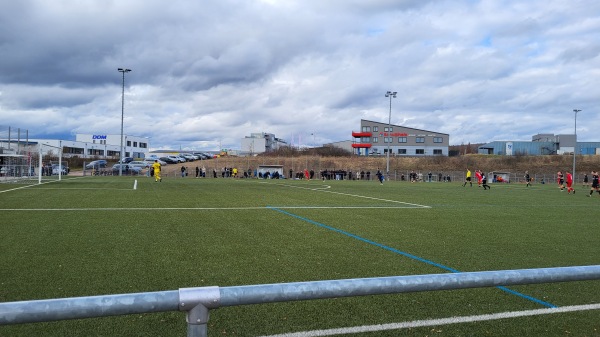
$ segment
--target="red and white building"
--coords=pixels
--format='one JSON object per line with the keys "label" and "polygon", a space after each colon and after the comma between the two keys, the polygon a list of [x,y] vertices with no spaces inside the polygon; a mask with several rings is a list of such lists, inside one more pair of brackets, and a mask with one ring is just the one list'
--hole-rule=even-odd
{"label": "red and white building", "polygon": [[351,132],[354,139],[352,146],[355,154],[362,155],[387,155],[388,147],[392,156],[448,156],[449,140],[449,134],[412,128],[367,120],[361,120],[360,130]]}

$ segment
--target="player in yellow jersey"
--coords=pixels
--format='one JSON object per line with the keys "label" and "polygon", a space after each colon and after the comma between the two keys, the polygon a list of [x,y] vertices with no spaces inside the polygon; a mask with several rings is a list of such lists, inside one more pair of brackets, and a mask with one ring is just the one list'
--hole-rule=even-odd
{"label": "player in yellow jersey", "polygon": [[463,186],[464,188],[468,182],[470,185],[471,188],[472,186],[471,175],[472,175],[470,170],[467,168],[466,174],[466,178],[464,183]]}
{"label": "player in yellow jersey", "polygon": [[153,163],[152,168],[154,172],[155,182],[163,181],[162,180],[160,175],[161,171],[161,164],[157,161],[159,160],[155,160],[154,165]]}

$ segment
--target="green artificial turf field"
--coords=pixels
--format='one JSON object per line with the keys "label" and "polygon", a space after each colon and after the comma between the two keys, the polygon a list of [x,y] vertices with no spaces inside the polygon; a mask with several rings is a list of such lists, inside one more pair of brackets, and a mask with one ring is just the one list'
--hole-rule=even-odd
{"label": "green artificial turf field", "polygon": [[[587,197],[589,189],[578,186],[575,196],[559,191],[555,185],[492,184],[491,190],[454,183],[427,183],[351,181],[168,178],[159,183],[147,177],[78,177],[25,188],[14,184],[0,184],[0,302],[170,290],[188,287],[245,285],[271,283],[444,273],[451,269],[461,272],[589,265],[600,265],[600,196]],[[256,336],[383,324],[546,308],[543,302],[560,307],[600,303],[600,280],[509,287],[517,295],[494,288],[412,293],[229,307],[210,311],[209,336]],[[597,309],[567,313],[359,333],[354,336],[599,336],[600,326]],[[170,312],[56,322],[0,326],[0,336],[186,336],[185,314]]]}

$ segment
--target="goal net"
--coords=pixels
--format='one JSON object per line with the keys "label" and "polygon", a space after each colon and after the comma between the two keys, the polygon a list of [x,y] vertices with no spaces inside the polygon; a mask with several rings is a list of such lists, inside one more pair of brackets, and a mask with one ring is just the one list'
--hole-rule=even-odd
{"label": "goal net", "polygon": [[19,146],[14,146],[5,150],[0,153],[0,183],[33,184],[62,179],[62,176],[68,174],[69,169],[62,160],[62,150],[59,148],[44,144],[19,144]]}

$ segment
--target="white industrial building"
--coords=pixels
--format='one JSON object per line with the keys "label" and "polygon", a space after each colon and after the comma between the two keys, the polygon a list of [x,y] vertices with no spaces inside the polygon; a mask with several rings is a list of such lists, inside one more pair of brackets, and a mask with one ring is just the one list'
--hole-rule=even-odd
{"label": "white industrial building", "polygon": [[250,155],[268,152],[277,150],[282,146],[289,145],[285,141],[277,137],[273,134],[266,133],[253,133],[249,136],[247,136],[241,140],[241,152]]}
{"label": "white industrial building", "polygon": [[[34,145],[41,144],[62,149],[63,157],[97,158],[103,158],[118,159],[121,146],[120,135],[100,134],[76,134],[76,141],[49,139],[28,139],[29,144]],[[144,158],[149,151],[149,138],[144,137],[124,135],[123,143],[124,157]]]}

